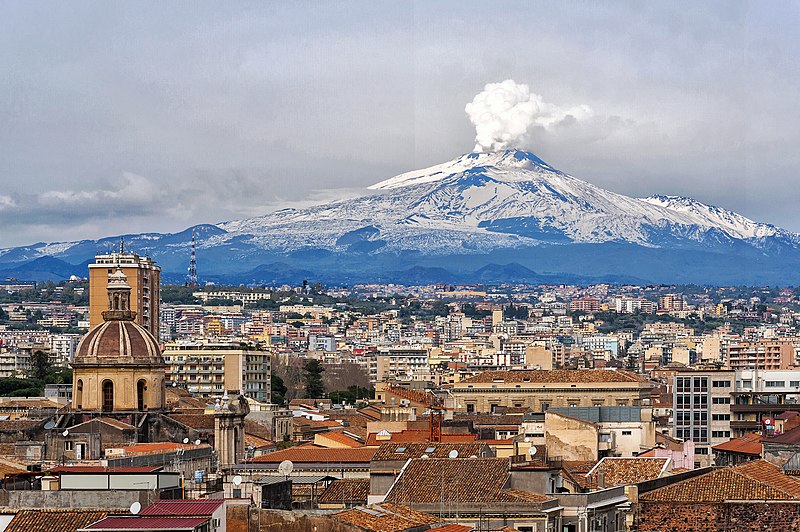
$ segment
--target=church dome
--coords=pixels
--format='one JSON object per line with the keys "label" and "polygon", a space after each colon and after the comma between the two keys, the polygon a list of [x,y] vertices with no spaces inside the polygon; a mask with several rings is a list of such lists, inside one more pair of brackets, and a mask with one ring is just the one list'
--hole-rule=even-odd
{"label": "church dome", "polygon": [[115,364],[119,365],[132,364],[141,364],[148,365],[153,364],[164,365],[159,345],[155,338],[143,327],[131,319],[113,319],[97,325],[86,334],[77,347],[74,359],[74,364]]}

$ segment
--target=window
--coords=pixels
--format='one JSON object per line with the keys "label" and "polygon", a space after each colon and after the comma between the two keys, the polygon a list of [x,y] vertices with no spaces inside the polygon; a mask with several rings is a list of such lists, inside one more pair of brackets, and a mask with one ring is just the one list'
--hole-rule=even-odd
{"label": "window", "polygon": [[765,387],[784,387],[785,385],[785,381],[766,381],[765,383]]}
{"label": "window", "polygon": [[727,387],[731,387],[731,381],[727,380],[723,380],[725,381],[712,381],[712,387],[717,388]]}
{"label": "window", "polygon": [[753,387],[752,386],[752,380],[742,380],[741,383],[742,387],[747,388]]}
{"label": "window", "polygon": [[790,381],[790,387],[800,387],[800,381]]}
{"label": "window", "polygon": [[729,421],[730,419],[730,415],[728,414],[712,414],[712,421]]}
{"label": "window", "polygon": [[730,404],[731,402],[730,397],[715,397],[713,398],[712,399],[712,403],[715,404]]}
{"label": "window", "polygon": [[541,405],[541,411],[544,412],[548,410],[550,405],[546,402],[542,402]]}
{"label": "window", "polygon": [[65,441],[65,446],[64,444],[65,451],[73,451],[74,449],[74,442],[72,441]]}
{"label": "window", "polygon": [[699,448],[695,448],[695,454],[700,455],[707,455],[708,453],[708,448],[702,447],[697,447]]}
{"label": "window", "polygon": [[712,437],[715,438],[730,438],[730,431],[712,431]]}
{"label": "window", "polygon": [[622,433],[623,436],[628,436],[632,435],[632,431],[630,430],[623,430]]}

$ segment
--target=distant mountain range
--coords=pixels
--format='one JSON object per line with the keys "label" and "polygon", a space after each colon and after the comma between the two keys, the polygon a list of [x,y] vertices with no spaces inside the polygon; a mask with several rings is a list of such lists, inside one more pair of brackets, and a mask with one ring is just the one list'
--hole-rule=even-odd
{"label": "distant mountain range", "polygon": [[[492,153],[468,153],[450,162],[403,174],[376,184],[363,196],[302,209],[285,209],[254,218],[193,227],[179,233],[123,235],[128,249],[153,257],[163,268],[165,281],[184,282],[192,230],[197,238],[198,269],[201,279],[221,283],[284,283],[310,279],[330,283],[383,282],[407,283],[573,283],[616,282],[623,283],[796,284],[800,278],[800,235],[687,197],[655,195],[647,198],[634,198],[611,192],[557,170],[528,151],[510,150]],[[120,235],[98,240],[37,244],[0,250],[0,276],[31,280],[58,279],[87,273],[86,263],[96,254],[117,245]]]}

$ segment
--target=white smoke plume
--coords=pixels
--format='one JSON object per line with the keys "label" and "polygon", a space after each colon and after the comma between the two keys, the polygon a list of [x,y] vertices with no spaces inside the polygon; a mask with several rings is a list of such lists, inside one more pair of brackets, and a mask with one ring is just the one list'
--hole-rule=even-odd
{"label": "white smoke plume", "polygon": [[530,127],[537,126],[548,129],[569,118],[581,120],[590,116],[593,112],[586,104],[573,107],[562,107],[555,104],[544,102],[541,95],[531,92],[529,86],[509,79],[502,82],[486,84],[483,91],[475,96],[472,102],[466,105],[465,110],[476,129],[476,152],[502,150],[518,146],[524,141]]}

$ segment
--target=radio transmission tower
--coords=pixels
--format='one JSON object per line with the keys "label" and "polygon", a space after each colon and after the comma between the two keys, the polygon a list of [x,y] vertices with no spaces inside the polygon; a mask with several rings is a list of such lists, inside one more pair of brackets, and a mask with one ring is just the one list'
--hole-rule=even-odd
{"label": "radio transmission tower", "polygon": [[190,260],[190,264],[188,270],[188,277],[187,286],[195,287],[198,286],[198,280],[196,264],[195,239],[195,234],[193,229],[192,233],[191,246]]}

